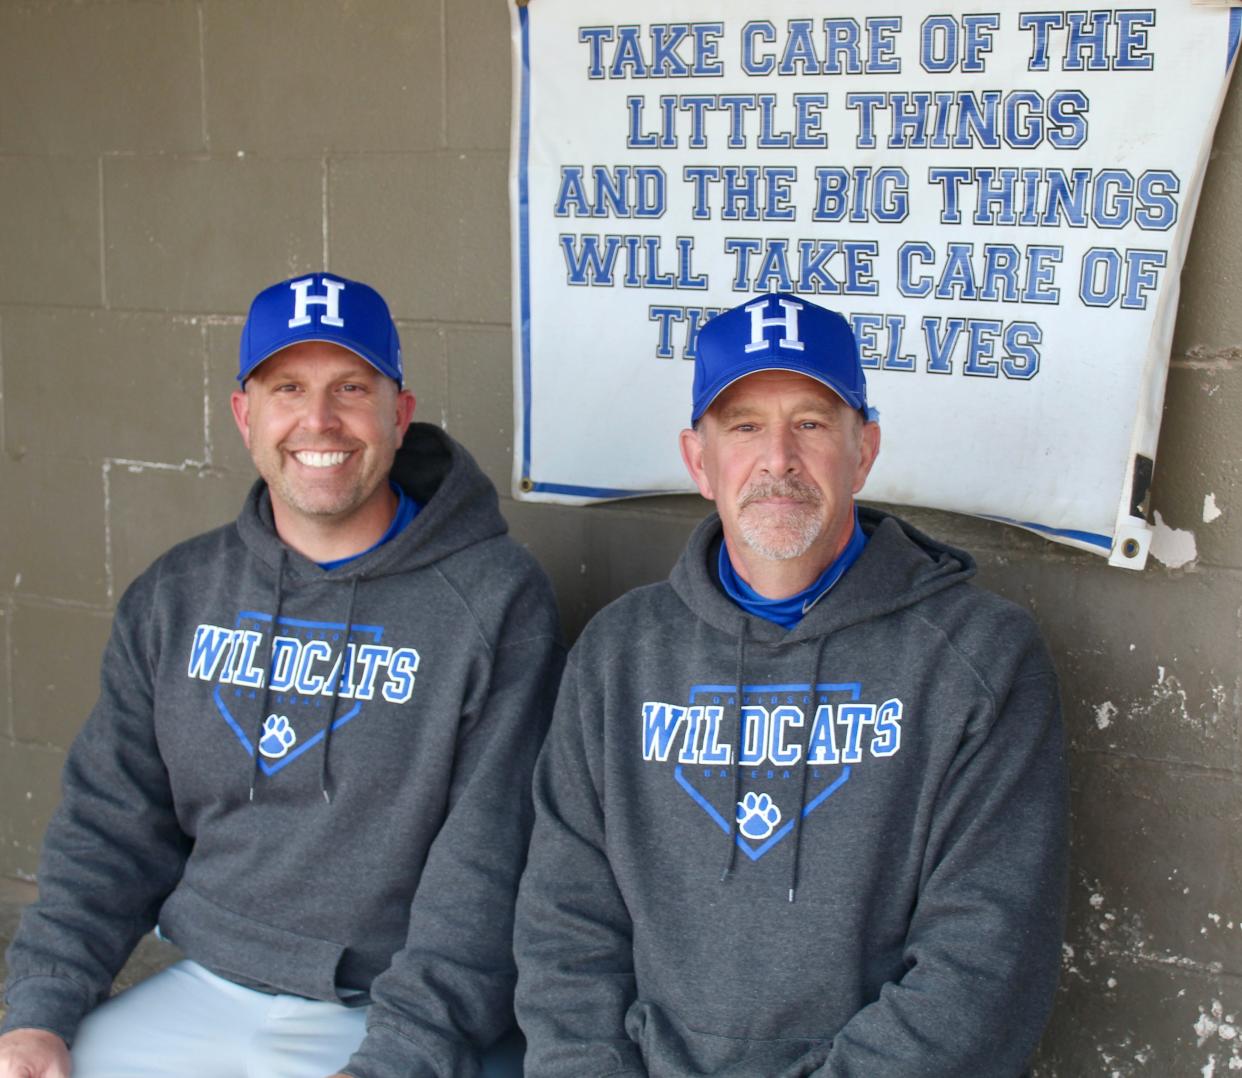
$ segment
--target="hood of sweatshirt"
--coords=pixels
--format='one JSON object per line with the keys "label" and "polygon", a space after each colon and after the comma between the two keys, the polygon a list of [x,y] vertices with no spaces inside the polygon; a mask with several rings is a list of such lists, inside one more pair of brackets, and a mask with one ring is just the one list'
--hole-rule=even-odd
{"label": "hood of sweatshirt", "polygon": [[723,534],[719,517],[713,513],[696,528],[671,574],[670,583],[675,591],[697,617],[734,638],[744,631],[751,640],[767,644],[800,643],[913,605],[938,592],[972,578],[976,563],[969,553],[932,539],[898,518],[860,505],[859,520],[868,541],[860,557],[833,588],[833,601],[816,603],[792,630],[746,612],[724,594],[713,571]]}

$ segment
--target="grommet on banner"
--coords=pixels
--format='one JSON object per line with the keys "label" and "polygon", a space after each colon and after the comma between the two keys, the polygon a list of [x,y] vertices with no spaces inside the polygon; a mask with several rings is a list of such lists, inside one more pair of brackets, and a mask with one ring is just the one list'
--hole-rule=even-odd
{"label": "grommet on banner", "polygon": [[1145,566],[1150,549],[1151,539],[1151,527],[1143,521],[1135,521],[1118,530],[1115,536],[1113,546],[1108,559],[1110,566],[1142,570]]}
{"label": "grommet on banner", "polygon": [[[534,488],[534,482],[528,477],[524,477],[520,480],[519,487],[523,493],[530,493]],[[526,6],[521,0],[516,0],[522,6]]]}
{"label": "grommet on banner", "polygon": [[516,6],[520,8],[526,8],[529,4],[530,0],[514,0]]}

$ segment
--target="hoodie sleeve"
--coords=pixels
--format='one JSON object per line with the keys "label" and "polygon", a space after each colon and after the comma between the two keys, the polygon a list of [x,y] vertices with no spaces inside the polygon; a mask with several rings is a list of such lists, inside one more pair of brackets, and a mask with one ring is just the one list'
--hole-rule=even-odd
{"label": "hoodie sleeve", "polygon": [[167,776],[154,735],[150,631],[158,564],[132,585],[120,602],[103,660],[100,697],[69,752],[62,778],[63,796],[45,835],[38,873],[39,899],[24,911],[8,953],[7,1011],[0,1032],[28,1026],[48,1030],[71,1042],[82,1016],[106,996],[114,977],[142,935],[153,927],[160,905],[181,874],[191,841],[178,827]]}
{"label": "hoodie sleeve", "polygon": [[519,966],[516,1009],[527,1042],[526,1071],[546,1078],[645,1076],[647,1072],[636,1045],[626,1035],[625,1016],[636,995],[630,916],[610,866],[605,846],[604,816],[597,776],[602,763],[602,746],[587,742],[590,716],[582,714],[576,649],[570,658],[549,737],[537,765],[534,788],[536,820],[528,863],[519,895],[514,944]]}
{"label": "hoodie sleeve", "polygon": [[465,1078],[478,1073],[477,1052],[507,1031],[513,1024],[512,997],[515,975],[512,946],[514,900],[524,863],[533,815],[530,798],[530,778],[552,708],[564,658],[550,588],[541,577],[538,588],[525,590],[511,606],[508,620],[515,631],[501,636],[493,653],[490,676],[480,712],[463,716],[446,818],[430,850],[412,905],[406,945],[372,984],[367,1034],[344,1070],[355,1078],[418,1078],[435,1075]]}
{"label": "hoodie sleeve", "polygon": [[822,1066],[812,1072],[824,1078],[864,1078],[881,1073],[890,1078],[972,1075],[981,1078],[1014,1078],[1027,1063],[1047,1022],[1059,976],[1067,868],[1067,794],[1063,739],[1055,677],[1044,660],[1038,670],[1015,678],[986,729],[969,731],[941,787],[931,827],[919,895],[912,914],[904,954],[907,973],[897,982],[884,985],[877,1000],[860,1011],[838,1032]]}

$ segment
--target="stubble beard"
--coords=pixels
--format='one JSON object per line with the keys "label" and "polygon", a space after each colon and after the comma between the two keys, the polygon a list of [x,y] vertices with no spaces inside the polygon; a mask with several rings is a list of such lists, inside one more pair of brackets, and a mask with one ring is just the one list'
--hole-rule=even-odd
{"label": "stubble beard", "polygon": [[362,505],[370,492],[364,490],[360,484],[352,483],[345,487],[330,492],[326,491],[315,492],[304,489],[301,485],[291,482],[282,474],[269,481],[273,494],[301,516],[327,520],[347,516]]}
{"label": "stubble beard", "polygon": [[[743,540],[756,553],[771,560],[783,561],[799,558],[808,552],[823,532],[825,522],[822,515],[823,498],[819,489],[792,477],[755,484],[743,496],[739,504],[738,525]],[[760,500],[774,497],[794,499],[799,503],[792,508],[775,511],[752,504]]]}

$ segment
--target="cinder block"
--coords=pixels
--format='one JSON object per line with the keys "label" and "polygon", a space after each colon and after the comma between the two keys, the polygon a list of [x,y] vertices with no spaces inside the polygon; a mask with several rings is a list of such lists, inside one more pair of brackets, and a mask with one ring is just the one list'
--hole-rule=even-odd
{"label": "cinder block", "polygon": [[398,327],[402,343],[407,388],[414,393],[416,400],[415,420],[446,428],[449,423],[449,385],[446,336],[445,331],[399,322]]}
{"label": "cinder block", "polygon": [[98,459],[109,456],[174,462],[203,458],[203,329],[187,319],[100,311],[20,309],[6,313],[1,338],[5,359],[5,447],[11,453]]}
{"label": "cinder block", "polygon": [[1212,768],[1238,767],[1239,611],[1242,576],[1230,571],[1177,575],[1152,569],[1142,574],[1108,567],[1102,560],[1084,556],[1074,561],[1016,562],[988,561],[980,575],[983,584],[1030,609],[1044,632],[1061,678],[1066,727],[1072,744],[1081,749]]}
{"label": "cinder block", "polygon": [[111,614],[72,607],[52,607],[20,602],[15,611],[13,630],[13,663],[14,735],[20,741],[67,748],[85,720],[98,695],[100,662],[110,629]]}
{"label": "cinder block", "polygon": [[61,599],[102,606],[108,603],[105,564],[104,496],[100,463],[31,455],[18,460],[0,454],[0,587],[18,595]]}
{"label": "cinder block", "polygon": [[511,106],[510,28],[508,6],[484,0],[457,0],[446,6],[446,44],[448,120],[449,145],[456,149],[482,148],[504,150],[508,149]]}
{"label": "cinder block", "polygon": [[190,468],[183,470],[117,466],[109,472],[110,500],[109,523],[111,538],[114,595],[119,599],[125,588],[159,556],[176,543],[235,520],[255,474],[227,473]]}
{"label": "cinder block", "polygon": [[11,625],[13,617],[12,608],[6,600],[0,602],[0,739],[13,737],[11,683]]}
{"label": "cinder block", "polygon": [[[565,506],[504,500],[501,506],[515,538],[533,552],[553,580],[568,642],[572,643],[595,612],[634,587],[666,579],[687,538],[704,514],[695,511],[704,504],[698,499],[651,499],[621,505]],[[687,515],[648,512],[646,507],[659,502],[679,503]]]}
{"label": "cinder block", "polygon": [[591,598],[594,608],[598,609],[636,587],[666,579],[699,519],[636,512],[621,504],[584,507],[581,511],[587,515],[587,541],[584,555],[591,586]]}
{"label": "cinder block", "polygon": [[21,909],[35,900],[37,896],[37,889],[33,883],[10,877],[0,877],[0,946],[7,947],[17,925]]}
{"label": "cinder block", "polygon": [[0,146],[7,152],[48,153],[93,153],[112,150],[192,151],[202,148],[201,92],[198,21],[194,3],[149,3],[4,4],[0,9]]}
{"label": "cinder block", "polygon": [[1182,274],[1178,314],[1173,343],[1173,355],[1212,353],[1242,347],[1242,305],[1236,301],[1242,285],[1242,250],[1234,240],[1242,229],[1242,203],[1236,195],[1242,184],[1242,150],[1219,150],[1210,161]]}
{"label": "cinder block", "polygon": [[301,154],[328,151],[398,151],[436,148],[442,145],[443,64],[440,3],[435,0],[379,0],[344,4],[336,0],[278,0],[257,5],[250,0],[208,0],[204,7],[208,131],[213,151],[238,149],[280,154]]}
{"label": "cinder block", "polygon": [[511,535],[535,556],[548,574],[554,589],[567,642],[572,643],[596,610],[591,593],[586,559],[588,513],[579,508],[541,503],[524,503],[502,498],[501,510],[509,524]]}
{"label": "cinder block", "polygon": [[1234,151],[1242,149],[1242,90],[1236,80],[1231,80],[1217,125],[1213,145],[1216,151]]}
{"label": "cinder block", "polygon": [[104,194],[108,296],[113,307],[244,315],[256,291],[265,285],[317,268],[322,259],[322,166],[318,161],[235,158],[118,157],[104,160]]}
{"label": "cinder block", "polygon": [[26,157],[0,157],[0,303],[94,306],[101,303],[99,182],[97,161],[78,158]]}
{"label": "cinder block", "polygon": [[533,552],[552,578],[568,639],[571,643],[600,608],[634,587],[665,579],[693,529],[712,509],[712,504],[695,495],[640,498],[588,506],[572,506],[505,500],[501,506],[515,537]]}
{"label": "cinder block", "polygon": [[714,503],[696,494],[658,495],[620,500],[610,503],[613,507],[647,515],[674,517],[696,523],[715,510]]}
{"label": "cinder block", "polygon": [[1024,529],[959,513],[918,507],[867,502],[865,487],[861,495],[863,503],[898,516],[934,539],[963,549],[972,554],[987,552],[1003,553],[1009,556],[1039,558],[1052,553],[1055,547],[1050,541]]}
{"label": "cinder block", "polygon": [[1234,1024],[1242,1020],[1242,984],[1232,975],[1129,960],[1121,956],[1084,954],[1072,946],[1065,951],[1063,977],[1053,1014],[1032,1069],[1033,1078],[1067,1078],[1092,1075],[1138,1078],[1149,1076],[1229,1075],[1242,1068],[1242,1047]]}
{"label": "cinder block", "polygon": [[19,876],[33,880],[37,867],[39,847],[48,821],[60,798],[60,775],[64,760],[64,751],[53,748],[0,740],[0,790],[4,791],[3,809],[0,813],[0,876]]}
{"label": "cinder block", "polygon": [[1242,411],[1242,370],[1232,366],[1197,369],[1178,366],[1170,371],[1152,492],[1152,507],[1160,513],[1164,525],[1194,532],[1199,566],[1242,567],[1242,427],[1237,420]]}
{"label": "cinder block", "polygon": [[1072,760],[1073,843],[1068,942],[1083,959],[1110,954],[1177,967],[1219,971],[1235,976],[1242,972],[1242,856],[1236,838],[1242,821],[1242,779],[1234,772],[1185,769],[1141,760],[1109,758],[1101,754],[1076,754]]}
{"label": "cinder block", "polygon": [[513,402],[511,368],[511,339],[507,330],[497,329],[470,330],[451,329],[447,333],[448,406],[448,430],[469,449],[499,491],[507,494],[511,487],[513,438]]}
{"label": "cinder block", "polygon": [[367,268],[362,279],[380,283],[397,318],[426,321],[507,324],[509,320],[509,248],[507,155],[485,150],[473,153],[350,157],[329,162],[329,242],[333,265]]}
{"label": "cinder block", "polygon": [[[239,477],[253,478],[256,474],[251,459],[232,417],[230,402],[231,395],[238,385],[236,378],[239,362],[238,352],[242,325],[241,320],[224,324],[210,324],[207,329],[208,353],[208,397],[210,460],[213,468],[221,469]],[[253,289],[256,293],[265,285],[258,281]]]}

